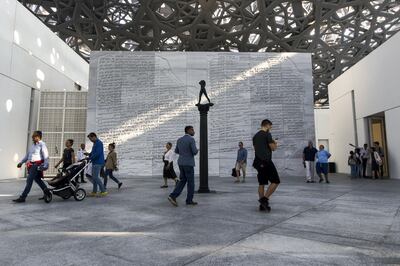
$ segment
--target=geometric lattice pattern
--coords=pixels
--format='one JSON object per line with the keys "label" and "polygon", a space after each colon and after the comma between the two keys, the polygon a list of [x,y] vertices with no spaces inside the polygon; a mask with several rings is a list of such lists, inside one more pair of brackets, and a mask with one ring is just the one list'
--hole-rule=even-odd
{"label": "geometric lattice pattern", "polygon": [[327,85],[339,75],[373,50],[394,34],[400,29],[400,0],[316,0],[312,1],[252,0],[189,0],[185,1],[165,0],[84,0],[79,1],[63,0],[19,0],[79,54],[88,60],[91,50],[119,50],[218,51],[251,52],[311,52],[313,56],[313,69],[315,100],[317,104],[327,104]]}
{"label": "geometric lattice pattern", "polygon": [[81,143],[85,143],[86,139],[86,134],[87,92],[66,92],[42,91],[40,95],[40,104],[38,129],[42,130],[43,134],[43,140],[45,141],[49,151],[50,161],[50,166],[46,174],[48,176],[53,176],[58,172],[54,169],[54,165],[61,159],[64,147],[65,140],[70,139],[74,140],[73,149],[77,152]]}

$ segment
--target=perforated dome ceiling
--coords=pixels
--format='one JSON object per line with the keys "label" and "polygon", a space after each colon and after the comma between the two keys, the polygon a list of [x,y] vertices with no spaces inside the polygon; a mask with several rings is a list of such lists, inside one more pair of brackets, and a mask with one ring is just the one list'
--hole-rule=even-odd
{"label": "perforated dome ceiling", "polygon": [[203,0],[192,1],[156,0],[47,0],[19,0],[80,55],[89,60],[90,50],[125,50],[200,51],[265,52],[311,52],[313,56],[313,70],[315,101],[317,105],[328,104],[327,85],[343,72],[385,41],[400,29],[400,1],[390,0],[363,1],[357,0],[306,1],[258,0],[229,1]]}

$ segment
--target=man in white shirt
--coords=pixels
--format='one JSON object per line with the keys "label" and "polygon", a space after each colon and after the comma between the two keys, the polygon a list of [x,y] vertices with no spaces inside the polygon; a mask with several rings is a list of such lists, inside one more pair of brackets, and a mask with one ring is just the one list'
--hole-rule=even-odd
{"label": "man in white shirt", "polygon": [[47,170],[49,166],[49,155],[48,150],[46,144],[42,140],[42,131],[34,131],[32,135],[33,144],[25,156],[17,166],[19,168],[21,168],[23,163],[25,163],[29,173],[26,181],[26,185],[24,190],[21,195],[18,199],[12,200],[16,203],[21,203],[25,202],[25,200],[31,189],[34,180],[38,184],[43,191],[45,195],[49,195],[51,193],[41,178],[43,177],[43,171]]}
{"label": "man in white shirt", "polygon": [[[84,154],[88,152],[85,149],[85,145],[83,142],[80,146],[80,148],[77,153],[77,158],[78,162],[86,158],[87,156]],[[81,183],[86,183],[86,181],[84,179],[85,171],[82,171],[80,175],[81,179]],[[78,184],[79,180],[79,176],[78,175],[75,179],[75,180]]]}

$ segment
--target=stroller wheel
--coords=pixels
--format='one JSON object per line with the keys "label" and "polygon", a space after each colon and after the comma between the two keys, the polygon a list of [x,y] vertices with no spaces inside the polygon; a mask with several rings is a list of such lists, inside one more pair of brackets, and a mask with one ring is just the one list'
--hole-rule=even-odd
{"label": "stroller wheel", "polygon": [[52,200],[52,193],[49,193],[44,195],[44,200],[46,203],[50,203]]}
{"label": "stroller wheel", "polygon": [[84,189],[80,188],[76,190],[74,194],[74,197],[76,201],[82,201],[86,196],[86,191]]}

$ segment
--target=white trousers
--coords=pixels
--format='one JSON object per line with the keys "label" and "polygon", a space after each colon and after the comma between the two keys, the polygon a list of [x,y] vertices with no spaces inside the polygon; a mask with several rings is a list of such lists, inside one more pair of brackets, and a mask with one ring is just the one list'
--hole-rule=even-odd
{"label": "white trousers", "polygon": [[309,181],[314,181],[314,176],[315,162],[313,161],[305,161],[305,163],[306,169],[305,167],[306,173],[306,179]]}

